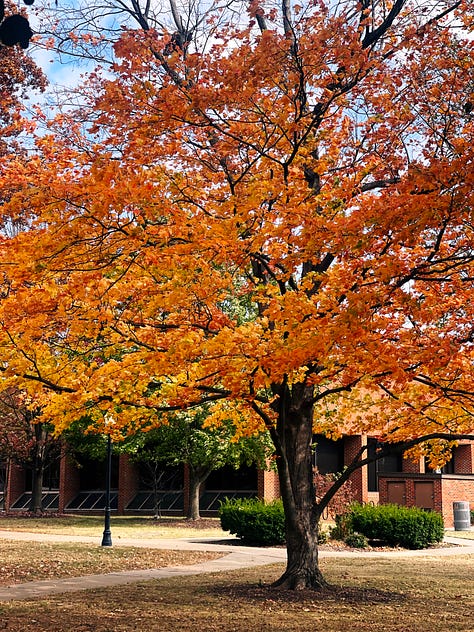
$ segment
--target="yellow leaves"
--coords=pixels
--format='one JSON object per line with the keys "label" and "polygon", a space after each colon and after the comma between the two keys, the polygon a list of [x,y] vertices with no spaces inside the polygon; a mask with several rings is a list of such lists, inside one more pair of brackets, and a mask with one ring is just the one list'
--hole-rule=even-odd
{"label": "yellow leaves", "polygon": [[227,401],[217,402],[213,404],[208,413],[203,424],[203,427],[217,430],[225,424],[226,426],[230,423],[234,430],[234,435],[232,440],[236,442],[243,437],[257,436],[265,431],[265,427],[261,418],[250,407],[247,402],[238,400],[231,403]]}

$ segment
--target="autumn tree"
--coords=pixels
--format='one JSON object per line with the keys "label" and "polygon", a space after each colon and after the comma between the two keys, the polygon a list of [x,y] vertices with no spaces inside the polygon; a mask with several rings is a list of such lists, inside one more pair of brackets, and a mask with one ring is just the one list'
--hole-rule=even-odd
{"label": "autumn tree", "polygon": [[209,10],[196,38],[192,22],[174,19],[175,28],[126,28],[114,45],[115,61],[106,77],[98,68],[83,89],[84,106],[58,118],[29,161],[4,161],[1,186],[14,179],[21,187],[2,209],[3,216],[21,218],[29,229],[1,243],[1,261],[8,264],[0,310],[4,384],[20,384],[41,402],[43,413],[60,431],[85,411],[99,422],[111,413],[120,434],[149,430],[168,414],[213,402],[216,420],[226,417],[229,401],[240,417],[235,436],[271,432],[286,518],[288,563],[276,586],[320,588],[326,584],[318,565],[317,526],[322,511],[349,474],[372,458],[362,451],[329,491],[316,501],[312,467],[312,434],[372,433],[383,444],[376,457],[388,449],[407,450],[429,439],[433,458],[441,457],[440,440],[452,441],[473,432],[473,157],[472,6],[467,2],[348,2],[312,2],[302,5],[230,4],[231,14]]}
{"label": "autumn tree", "polygon": [[[23,118],[26,102],[34,94],[43,90],[46,84],[45,76],[31,58],[18,46],[8,46],[0,45],[0,158],[16,159],[27,154],[23,139],[25,132],[31,132],[33,123]],[[25,403],[25,394],[14,388],[0,392],[0,458],[22,464],[32,470],[33,488],[31,508],[35,511],[41,511],[41,492],[44,468],[48,461],[50,448],[47,428],[33,423],[34,414]],[[0,240],[11,237],[24,227],[22,219],[3,216],[0,225]],[[5,179],[0,196],[0,201],[5,201],[17,187],[16,181]],[[17,8],[10,2],[0,4],[0,20],[17,13]],[[2,299],[9,293],[9,284],[5,266],[3,264],[0,273],[3,279]]]}

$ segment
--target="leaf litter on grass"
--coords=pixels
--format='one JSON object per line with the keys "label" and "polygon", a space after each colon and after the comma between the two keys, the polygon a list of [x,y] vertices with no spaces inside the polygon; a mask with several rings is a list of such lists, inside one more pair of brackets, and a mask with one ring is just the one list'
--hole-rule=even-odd
{"label": "leaf litter on grass", "polygon": [[3,586],[37,580],[107,573],[131,570],[139,570],[172,566],[191,565],[221,557],[219,552],[181,551],[158,549],[146,549],[138,547],[123,547],[117,546],[106,548],[88,544],[60,544],[20,542],[16,541],[0,540],[0,585]]}

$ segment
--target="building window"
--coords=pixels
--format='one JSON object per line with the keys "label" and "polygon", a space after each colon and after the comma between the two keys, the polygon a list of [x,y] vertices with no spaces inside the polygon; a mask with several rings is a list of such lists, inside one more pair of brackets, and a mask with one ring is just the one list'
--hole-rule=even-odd
{"label": "building window", "polygon": [[[402,472],[402,454],[392,454],[372,462],[368,466],[368,492],[378,492],[378,473],[391,473]],[[377,445],[377,440],[368,438],[368,451],[367,453],[369,457],[375,456],[375,453]]]}
{"label": "building window", "polygon": [[[107,464],[105,459],[100,461],[89,458],[84,455],[80,455],[79,475],[81,491],[88,491],[101,490],[105,489],[106,483],[106,476]],[[118,489],[118,455],[112,454],[111,483],[111,489]]]}
{"label": "building window", "polygon": [[209,490],[228,490],[251,491],[256,491],[258,487],[258,471],[255,465],[247,466],[243,465],[236,469],[230,466],[224,466],[216,470],[212,471],[205,483],[205,488]]}
{"label": "building window", "polygon": [[318,435],[313,438],[314,456],[314,466],[320,474],[327,474],[341,472],[344,467],[344,443],[343,439],[333,441],[321,435]]}
{"label": "building window", "polygon": [[164,490],[182,490],[184,486],[183,465],[173,466],[169,466],[159,462],[151,461],[148,462],[144,461],[136,463],[139,479],[139,486],[140,490],[151,490],[155,489]]}

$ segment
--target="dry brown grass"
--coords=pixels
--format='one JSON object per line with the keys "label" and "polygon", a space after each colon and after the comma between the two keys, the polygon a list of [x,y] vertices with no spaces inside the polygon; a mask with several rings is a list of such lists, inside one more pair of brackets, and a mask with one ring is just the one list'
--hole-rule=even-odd
{"label": "dry brown grass", "polygon": [[446,532],[446,535],[457,538],[469,539],[474,540],[474,525],[473,527],[472,525],[471,530],[461,531],[450,531]]}
{"label": "dry brown grass", "polygon": [[219,553],[189,551],[180,551],[114,546],[110,548],[89,544],[54,544],[35,542],[24,542],[5,540],[0,540],[0,586],[4,586],[36,580],[59,578],[108,573],[120,571],[167,567],[193,564],[220,557]]}
{"label": "dry brown grass", "polygon": [[[0,604],[0,628],[14,632],[122,632],[136,630],[151,632],[272,632],[472,632],[474,628],[474,555],[448,557],[322,559],[322,569],[332,588],[323,594],[311,592],[283,592],[270,588],[270,583],[280,575],[283,569],[280,565],[215,574],[181,577],[53,596],[47,599]],[[83,544],[53,544],[0,541],[0,584],[38,579],[195,563],[216,555],[207,553],[123,547],[116,544],[120,537],[180,537],[222,535],[217,521],[207,521],[198,526],[174,521],[155,523],[148,518],[113,520],[114,547],[110,548]],[[17,530],[100,536],[102,528],[101,518],[43,519],[38,522],[0,519],[0,528]]]}
{"label": "dry brown grass", "polygon": [[311,592],[280,592],[267,586],[282,570],[282,566],[275,566],[209,575],[176,578],[58,596],[32,602],[17,602],[0,605],[0,625],[11,632],[127,632],[134,630],[153,632],[251,632],[295,632],[299,631],[318,632],[473,632],[473,584],[474,558],[466,555],[447,558],[362,559],[323,559],[323,569],[327,578],[336,588],[322,595]]}

